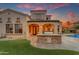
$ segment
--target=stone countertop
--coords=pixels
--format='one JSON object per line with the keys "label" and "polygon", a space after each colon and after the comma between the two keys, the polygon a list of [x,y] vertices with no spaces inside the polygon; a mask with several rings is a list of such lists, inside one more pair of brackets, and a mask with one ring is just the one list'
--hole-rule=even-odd
{"label": "stone countertop", "polygon": [[36,36],[61,36],[61,34],[39,34]]}

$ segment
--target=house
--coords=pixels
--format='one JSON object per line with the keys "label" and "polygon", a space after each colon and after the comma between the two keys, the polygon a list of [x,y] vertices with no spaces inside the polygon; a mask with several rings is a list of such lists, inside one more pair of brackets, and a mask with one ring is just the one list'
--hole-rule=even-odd
{"label": "house", "polygon": [[26,20],[30,17],[26,14],[24,14],[20,12],[10,9],[6,9],[2,11],[0,11],[0,37],[14,38],[26,38],[26,30],[27,32],[26,27],[26,22],[27,24]]}
{"label": "house", "polygon": [[31,44],[34,45],[38,45],[38,42],[40,44],[44,43],[49,44],[55,44],[53,43],[57,44],[61,44],[61,37],[62,29],[61,22],[58,20],[51,20],[51,16],[48,16],[47,14],[47,10],[31,10],[31,19],[27,21],[27,27],[30,27],[26,29],[28,30],[27,33],[28,34],[27,37],[29,39],[31,39]]}
{"label": "house", "polygon": [[19,39],[24,38],[26,38],[31,41],[31,44],[36,45],[38,44],[36,43],[43,43],[50,44],[48,43],[53,44],[60,44],[61,42],[61,37],[62,29],[61,22],[58,20],[51,20],[51,15],[47,15],[47,10],[31,10],[30,13],[31,15],[30,16],[26,14],[24,14],[20,12],[10,9],[6,9],[0,12],[0,37],[12,38],[16,39],[17,38],[21,38]]}

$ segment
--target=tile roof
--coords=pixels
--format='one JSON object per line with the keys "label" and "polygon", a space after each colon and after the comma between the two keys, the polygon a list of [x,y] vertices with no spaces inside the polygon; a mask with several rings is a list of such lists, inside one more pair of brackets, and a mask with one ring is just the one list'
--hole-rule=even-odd
{"label": "tile roof", "polygon": [[2,11],[0,11],[0,13],[2,13],[6,11],[10,11],[15,12],[19,14],[25,15],[26,16],[30,16],[28,15],[23,13],[12,9],[6,9]]}

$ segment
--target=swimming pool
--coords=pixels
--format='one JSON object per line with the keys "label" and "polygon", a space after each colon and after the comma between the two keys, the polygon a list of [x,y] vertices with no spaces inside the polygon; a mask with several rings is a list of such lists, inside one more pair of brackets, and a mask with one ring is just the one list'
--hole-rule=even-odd
{"label": "swimming pool", "polygon": [[74,35],[70,35],[70,37],[77,38],[79,38],[79,34],[72,34]]}

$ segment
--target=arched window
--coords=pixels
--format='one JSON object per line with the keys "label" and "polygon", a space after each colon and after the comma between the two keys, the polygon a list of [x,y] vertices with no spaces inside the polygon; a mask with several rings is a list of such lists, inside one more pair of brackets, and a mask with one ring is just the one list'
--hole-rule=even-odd
{"label": "arched window", "polygon": [[44,24],[43,27],[43,32],[54,32],[54,25],[52,24]]}
{"label": "arched window", "polygon": [[37,35],[39,31],[39,25],[37,24],[30,24],[29,27],[29,33],[32,35]]}

